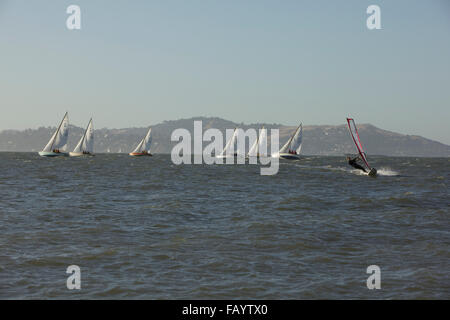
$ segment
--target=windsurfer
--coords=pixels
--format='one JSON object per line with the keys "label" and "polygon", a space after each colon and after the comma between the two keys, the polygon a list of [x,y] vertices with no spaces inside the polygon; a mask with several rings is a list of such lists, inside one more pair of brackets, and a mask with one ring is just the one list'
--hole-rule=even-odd
{"label": "windsurfer", "polygon": [[363,171],[367,173],[366,169],[356,162],[361,158],[357,157],[356,156],[353,160],[351,157],[347,157],[348,163],[348,164],[356,169],[362,170]]}

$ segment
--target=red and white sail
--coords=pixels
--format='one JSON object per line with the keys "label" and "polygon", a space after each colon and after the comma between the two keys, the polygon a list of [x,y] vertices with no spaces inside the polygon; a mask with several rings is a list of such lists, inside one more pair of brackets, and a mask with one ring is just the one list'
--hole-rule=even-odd
{"label": "red and white sail", "polygon": [[348,125],[349,131],[353,140],[354,143],[360,156],[360,157],[367,168],[367,169],[371,170],[371,168],[367,160],[367,158],[362,145],[358,132],[354,119],[350,118],[347,118]]}

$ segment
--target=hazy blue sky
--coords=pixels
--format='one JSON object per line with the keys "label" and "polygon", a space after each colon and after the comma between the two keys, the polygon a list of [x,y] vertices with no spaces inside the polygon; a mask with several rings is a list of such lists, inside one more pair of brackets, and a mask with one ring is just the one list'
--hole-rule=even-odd
{"label": "hazy blue sky", "polygon": [[[114,127],[147,126],[161,121],[196,116],[217,116],[239,122],[273,122],[293,125],[301,121],[305,124],[344,124],[346,115],[353,115],[358,123],[371,123],[382,128],[408,134],[418,134],[450,144],[450,0],[373,0],[311,1],[219,0],[148,1],[102,0],[46,0],[34,1],[16,0],[0,1],[0,130],[57,125],[67,109],[72,124],[85,126],[92,115],[96,127]],[[69,31],[66,27],[66,8],[71,4],[80,5],[82,12],[82,31]],[[382,30],[369,31],[366,27],[366,9],[371,3],[381,6]]]}

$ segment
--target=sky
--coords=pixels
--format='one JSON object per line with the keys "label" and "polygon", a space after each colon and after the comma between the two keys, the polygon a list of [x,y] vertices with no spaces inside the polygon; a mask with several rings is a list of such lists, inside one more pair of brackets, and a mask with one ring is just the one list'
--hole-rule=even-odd
{"label": "sky", "polygon": [[[353,116],[357,123],[371,123],[380,128],[406,134],[413,134],[450,144],[450,1],[446,0],[326,0],[144,0],[70,0],[0,0],[0,130],[34,128],[57,125],[67,110],[72,124],[85,127],[92,116],[96,128],[145,127],[162,121],[199,116],[216,116],[237,122],[330,125],[344,124],[347,116]],[[67,7],[74,4],[81,8],[81,30],[70,30],[66,28]],[[381,30],[369,30],[366,25],[368,6],[374,4],[381,8]]]}

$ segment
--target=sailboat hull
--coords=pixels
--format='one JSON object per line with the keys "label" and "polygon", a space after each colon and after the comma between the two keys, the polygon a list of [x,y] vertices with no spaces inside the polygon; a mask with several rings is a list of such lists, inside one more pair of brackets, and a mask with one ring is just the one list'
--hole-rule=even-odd
{"label": "sailboat hull", "polygon": [[289,160],[300,160],[300,155],[296,154],[284,153],[280,153],[279,156],[279,158]]}
{"label": "sailboat hull", "polygon": [[70,152],[69,155],[71,157],[77,157],[90,156],[94,156],[94,155],[90,153],[76,152]]}
{"label": "sailboat hull", "polygon": [[128,154],[131,156],[137,157],[148,156],[153,156],[152,154],[148,153],[141,153],[133,152]]}
{"label": "sailboat hull", "polygon": [[66,157],[70,155],[67,153],[61,152],[57,153],[53,152],[48,152],[42,151],[38,154],[42,157],[62,157],[60,156]]}

